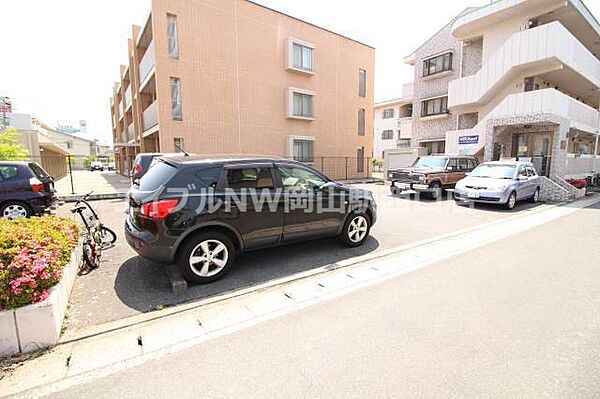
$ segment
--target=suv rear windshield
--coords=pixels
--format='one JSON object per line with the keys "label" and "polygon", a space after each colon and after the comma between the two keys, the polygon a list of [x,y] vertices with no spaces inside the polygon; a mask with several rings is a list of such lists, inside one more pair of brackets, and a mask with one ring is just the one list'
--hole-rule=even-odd
{"label": "suv rear windshield", "polygon": [[42,167],[35,163],[29,163],[29,165],[30,169],[34,172],[35,176],[39,179],[46,179],[50,177],[50,176]]}
{"label": "suv rear windshield", "polygon": [[160,161],[154,166],[140,179],[139,188],[140,191],[154,191],[163,186],[176,174],[178,169],[164,162]]}

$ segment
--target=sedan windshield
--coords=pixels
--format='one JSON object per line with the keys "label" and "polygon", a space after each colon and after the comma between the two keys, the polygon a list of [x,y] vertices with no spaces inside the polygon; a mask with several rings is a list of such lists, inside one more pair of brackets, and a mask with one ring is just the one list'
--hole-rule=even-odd
{"label": "sedan windshield", "polygon": [[443,157],[424,156],[426,157],[419,157],[412,166],[415,166],[433,168],[445,168],[449,158]]}
{"label": "sedan windshield", "polygon": [[482,164],[473,170],[470,176],[476,177],[489,178],[508,179],[512,179],[514,176],[516,168],[516,165],[496,164]]}

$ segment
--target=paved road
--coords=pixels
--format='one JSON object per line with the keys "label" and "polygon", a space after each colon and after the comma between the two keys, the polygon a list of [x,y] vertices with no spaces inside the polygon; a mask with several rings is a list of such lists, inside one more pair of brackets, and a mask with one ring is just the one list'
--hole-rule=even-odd
{"label": "paved road", "polygon": [[55,394],[55,398],[172,397],[407,397],[599,397],[600,390],[600,206],[596,205],[528,231],[378,285],[230,335],[221,337],[179,353]]}
{"label": "paved road", "polygon": [[[205,286],[190,286],[187,292],[177,295],[172,293],[163,266],[140,258],[126,243],[122,233],[126,203],[121,200],[93,201],[104,222],[119,234],[117,247],[104,252],[101,267],[90,274],[76,279],[70,306],[66,336],[82,328],[153,310],[157,307],[173,305],[196,300],[265,282],[274,279],[305,271],[353,257],[383,250],[481,224],[496,221],[520,213],[524,214],[537,207],[546,206],[521,203],[512,213],[496,207],[484,206],[472,209],[455,205],[453,201],[410,200],[391,196],[387,186],[369,184],[360,186],[374,191],[378,205],[378,221],[372,231],[372,237],[363,247],[351,249],[342,246],[334,239],[303,243],[249,253],[238,257],[235,266],[225,279]],[[71,205],[67,204],[59,212],[68,214],[67,208]]]}

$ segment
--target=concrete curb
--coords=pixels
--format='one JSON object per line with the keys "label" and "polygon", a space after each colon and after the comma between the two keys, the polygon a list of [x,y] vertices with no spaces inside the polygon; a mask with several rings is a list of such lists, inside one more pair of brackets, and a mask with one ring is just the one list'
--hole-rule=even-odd
{"label": "concrete curb", "polygon": [[[127,192],[114,192],[112,193],[94,193],[89,196],[89,200],[101,200],[118,199],[122,199],[126,198]],[[76,202],[80,200],[84,197],[84,194],[76,194],[74,195],[59,195],[59,200],[66,203],[71,202]]]}

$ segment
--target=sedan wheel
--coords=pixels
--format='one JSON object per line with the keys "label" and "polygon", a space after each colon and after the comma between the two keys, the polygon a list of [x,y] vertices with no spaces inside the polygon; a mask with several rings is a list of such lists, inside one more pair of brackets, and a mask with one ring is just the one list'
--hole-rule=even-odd
{"label": "sedan wheel", "polygon": [[540,190],[541,189],[537,188],[534,193],[532,197],[530,198],[530,202],[533,203],[538,203],[539,200]]}
{"label": "sedan wheel", "polygon": [[343,229],[341,238],[344,245],[351,247],[354,247],[362,245],[368,236],[370,229],[370,224],[368,216],[364,214],[355,214],[350,216],[350,217],[346,222]]}
{"label": "sedan wheel", "polygon": [[182,247],[177,259],[182,273],[187,280],[194,283],[206,283],[214,281],[223,277],[234,262],[235,254],[235,248],[231,240],[226,235],[219,232],[205,232],[197,235],[187,241]]}
{"label": "sedan wheel", "polygon": [[32,213],[26,205],[19,203],[8,203],[3,206],[1,212],[2,217],[11,220],[31,216]]}
{"label": "sedan wheel", "polygon": [[517,200],[517,196],[516,192],[513,191],[509,196],[509,197],[506,204],[506,208],[510,210],[511,210],[515,207]]}

